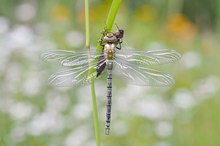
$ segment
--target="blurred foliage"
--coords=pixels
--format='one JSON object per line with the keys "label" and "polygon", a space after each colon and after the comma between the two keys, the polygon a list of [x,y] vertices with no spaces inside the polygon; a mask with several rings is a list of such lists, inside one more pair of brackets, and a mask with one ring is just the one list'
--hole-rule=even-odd
{"label": "blurred foliage", "polygon": [[[220,135],[220,116],[219,118],[220,102],[219,98],[220,92],[220,71],[218,67],[220,60],[219,56],[220,0],[177,0],[166,0],[162,1],[148,0],[137,0],[135,1],[124,1],[120,8],[116,21],[117,25],[125,30],[125,43],[139,49],[172,48],[182,53],[182,59],[177,63],[161,67],[161,70],[171,73],[176,80],[175,86],[168,88],[155,88],[128,86],[118,79],[114,79],[113,91],[112,132],[109,137],[104,135],[105,99],[105,80],[97,82],[98,106],[103,145],[126,146],[209,146],[219,146],[220,142],[218,135]],[[57,88],[51,87],[46,84],[47,75],[60,69],[54,66],[48,66],[41,62],[38,57],[41,52],[48,49],[60,48],[73,50],[84,48],[84,0],[64,0],[60,1],[48,0],[0,0],[0,123],[0,146],[22,146],[26,145],[37,146],[94,146],[94,139],[90,92],[89,87],[67,88]],[[105,25],[105,21],[111,0],[91,0],[90,16],[91,22],[91,35],[92,45],[95,46]]]}

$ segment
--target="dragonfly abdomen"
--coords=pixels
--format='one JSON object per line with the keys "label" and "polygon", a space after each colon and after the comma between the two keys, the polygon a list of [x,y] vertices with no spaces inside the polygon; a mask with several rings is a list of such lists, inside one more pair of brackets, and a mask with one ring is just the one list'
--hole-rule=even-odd
{"label": "dragonfly abdomen", "polygon": [[111,102],[112,98],[111,100],[112,96],[112,76],[113,62],[109,61],[107,61],[107,75],[108,73],[107,78],[107,94],[106,109],[106,132],[105,130],[106,135],[109,135],[110,131],[110,127],[111,115],[111,106],[112,100]]}

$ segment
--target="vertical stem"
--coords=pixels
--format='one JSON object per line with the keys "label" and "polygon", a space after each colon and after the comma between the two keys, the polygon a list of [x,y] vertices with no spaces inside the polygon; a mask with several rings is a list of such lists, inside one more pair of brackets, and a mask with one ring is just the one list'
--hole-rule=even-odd
{"label": "vertical stem", "polygon": [[85,20],[86,26],[85,24],[86,36],[86,47],[90,52],[90,34],[89,19],[89,4],[88,0],[85,0]]}
{"label": "vertical stem", "polygon": [[92,79],[91,84],[92,101],[93,103],[93,115],[94,125],[95,131],[96,141],[96,145],[99,146],[100,146],[101,143],[100,142],[99,126],[98,114],[97,110],[96,97],[95,88],[94,79]]}
{"label": "vertical stem", "polygon": [[[118,11],[120,4],[122,0],[113,0],[108,14],[106,21],[105,27],[107,32],[111,31],[113,24],[115,20],[116,15]],[[104,47],[99,44],[101,43],[98,43],[97,46],[97,52],[101,52],[103,48]]]}
{"label": "vertical stem", "polygon": [[106,22],[106,27],[107,31],[111,31],[115,18],[119,7],[121,2],[121,0],[113,0],[110,8]]}
{"label": "vertical stem", "polygon": [[[91,92],[92,96],[93,110],[93,116],[95,132],[96,142],[96,146],[101,146],[100,143],[99,127],[97,107],[96,100],[96,96],[95,89],[94,80],[92,77],[91,84]],[[90,36],[89,19],[89,4],[88,0],[85,0],[85,20],[86,24],[85,28],[86,30],[86,47],[88,50],[88,60],[92,60],[89,58],[91,58],[90,51]],[[91,61],[88,62],[91,64]]]}

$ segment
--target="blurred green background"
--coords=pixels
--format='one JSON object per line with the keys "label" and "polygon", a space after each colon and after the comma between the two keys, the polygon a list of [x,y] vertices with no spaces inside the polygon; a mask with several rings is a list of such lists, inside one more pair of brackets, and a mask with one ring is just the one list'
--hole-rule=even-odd
{"label": "blurred green background", "polygon": [[[220,63],[219,33],[220,29],[220,0],[136,0],[134,1],[122,1],[116,20],[117,25],[125,30],[124,42],[136,49],[148,49],[169,48],[174,49],[182,54],[181,60],[175,63],[161,67],[163,71],[171,73],[176,80],[176,84],[168,88],[138,87],[121,83],[119,79],[113,81],[113,95],[112,128],[110,137],[104,135],[106,80],[96,81],[96,88],[100,125],[101,140],[103,146],[202,146],[220,146],[220,97],[220,71],[219,67]],[[95,146],[95,138],[93,124],[90,87],[64,88],[57,88],[49,86],[46,82],[48,75],[60,69],[54,65],[48,66],[39,59],[40,52],[50,49],[61,49],[78,50],[85,48],[84,0],[0,0],[0,146]],[[106,18],[111,2],[110,0],[90,0],[91,40],[94,47],[104,27]]]}

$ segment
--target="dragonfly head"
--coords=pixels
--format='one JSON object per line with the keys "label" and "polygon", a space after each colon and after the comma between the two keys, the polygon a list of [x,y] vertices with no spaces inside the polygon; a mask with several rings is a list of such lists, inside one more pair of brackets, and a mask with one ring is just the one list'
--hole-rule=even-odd
{"label": "dragonfly head", "polygon": [[118,39],[114,34],[115,33],[110,32],[108,33],[104,36],[103,41],[106,43],[115,43],[119,40]]}

